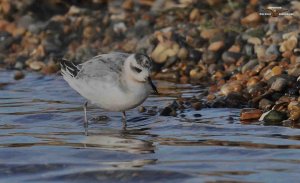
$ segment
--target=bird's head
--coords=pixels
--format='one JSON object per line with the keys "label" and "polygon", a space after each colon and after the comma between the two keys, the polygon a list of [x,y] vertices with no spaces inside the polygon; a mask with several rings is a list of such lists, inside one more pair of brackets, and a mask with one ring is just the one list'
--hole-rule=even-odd
{"label": "bird's head", "polygon": [[148,81],[149,76],[150,76],[152,64],[152,61],[150,57],[144,54],[138,53],[137,53],[129,56],[127,59],[128,74],[135,80],[139,82],[144,82]]}

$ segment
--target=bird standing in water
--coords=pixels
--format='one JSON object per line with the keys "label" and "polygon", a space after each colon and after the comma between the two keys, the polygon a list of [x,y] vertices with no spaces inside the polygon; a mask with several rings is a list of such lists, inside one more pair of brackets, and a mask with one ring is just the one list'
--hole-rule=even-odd
{"label": "bird standing in water", "polygon": [[126,127],[126,115],[125,111],[137,107],[146,100],[152,90],[158,94],[157,90],[150,77],[152,61],[147,55],[138,53],[134,54],[131,54],[115,52],[115,53],[104,54],[96,56],[86,62],[77,65],[72,62],[63,59],[60,61],[63,78],[67,81],[69,85],[87,100],[84,104],[84,108],[85,134],[87,135],[88,122],[87,115],[87,108],[88,102],[108,111],[118,111],[122,112],[123,120],[124,121],[123,126]]}

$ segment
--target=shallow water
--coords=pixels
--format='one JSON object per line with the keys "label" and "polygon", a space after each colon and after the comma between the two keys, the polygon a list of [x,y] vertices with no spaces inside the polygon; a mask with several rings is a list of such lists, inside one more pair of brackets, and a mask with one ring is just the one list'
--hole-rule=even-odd
{"label": "shallow water", "polygon": [[[84,100],[64,82],[60,76],[44,76],[33,73],[27,73],[26,78],[20,81],[14,81],[12,72],[0,71],[0,182],[148,182],[199,182],[222,181],[251,182],[298,182],[300,175],[300,130],[285,127],[269,126],[263,126],[258,123],[250,125],[241,124],[239,120],[239,109],[205,109],[198,111],[185,111],[183,117],[165,117],[143,113],[139,113],[136,108],[127,112],[128,117],[127,130],[122,130],[121,113],[104,112],[95,107],[89,108],[88,114],[90,119],[102,115],[107,115],[110,119],[100,120],[92,119],[89,128],[90,136],[84,136],[82,104]],[[179,85],[162,81],[157,83],[162,96],[151,96],[143,105],[148,109],[157,106],[161,108],[178,96],[190,97],[201,92],[201,86]],[[195,114],[201,114],[201,117],[195,117]]]}

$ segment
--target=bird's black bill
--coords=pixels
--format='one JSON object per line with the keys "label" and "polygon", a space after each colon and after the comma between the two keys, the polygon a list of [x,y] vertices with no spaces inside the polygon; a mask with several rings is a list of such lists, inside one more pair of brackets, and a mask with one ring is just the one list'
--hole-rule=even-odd
{"label": "bird's black bill", "polygon": [[156,87],[153,83],[150,77],[148,77],[148,81],[152,88],[155,93],[155,94],[159,94]]}

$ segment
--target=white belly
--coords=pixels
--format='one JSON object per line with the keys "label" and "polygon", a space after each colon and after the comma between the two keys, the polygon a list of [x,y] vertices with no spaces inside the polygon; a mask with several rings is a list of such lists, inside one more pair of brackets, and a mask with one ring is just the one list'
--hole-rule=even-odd
{"label": "white belly", "polygon": [[107,83],[100,83],[96,81],[91,81],[86,83],[79,80],[73,81],[75,80],[68,82],[73,89],[74,89],[85,98],[89,100],[91,103],[96,105],[103,109],[110,111],[125,111],[134,108],[143,103],[150,93],[150,86],[146,83],[138,83],[132,87],[128,91],[121,88],[116,84],[112,84],[115,82]]}
{"label": "white belly", "polygon": [[136,107],[145,101],[149,94],[146,90],[142,90],[131,92],[124,92],[118,89],[107,89],[100,92],[94,97],[92,98],[85,97],[88,99],[94,104],[106,110],[111,111],[125,111]]}

